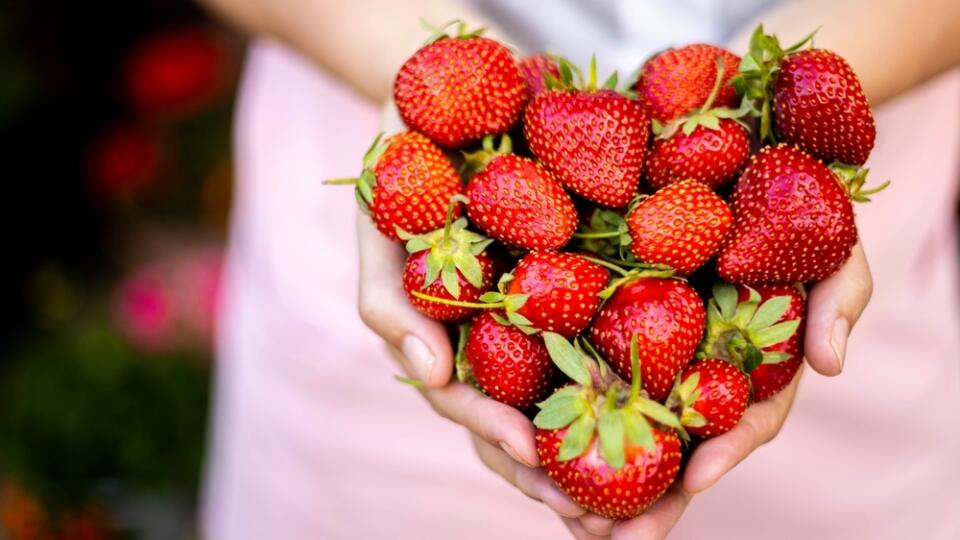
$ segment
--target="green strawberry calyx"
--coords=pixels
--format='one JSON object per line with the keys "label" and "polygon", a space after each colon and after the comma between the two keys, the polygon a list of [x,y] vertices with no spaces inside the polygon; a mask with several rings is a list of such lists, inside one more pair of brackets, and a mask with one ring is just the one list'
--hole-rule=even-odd
{"label": "green strawberry calyx", "polygon": [[497,145],[495,135],[488,135],[483,138],[481,149],[473,152],[462,152],[464,160],[460,170],[461,176],[467,181],[480,172],[496,157],[502,155],[510,154],[513,148],[511,138],[506,134],[502,134]]}
{"label": "green strawberry calyx", "polygon": [[700,399],[701,391],[699,387],[700,373],[695,372],[688,375],[686,379],[681,380],[681,374],[677,375],[677,381],[666,401],[665,406],[679,416],[681,424],[686,427],[704,427],[707,423],[706,418],[692,406]]}
{"label": "green strawberry calyx", "polygon": [[429,250],[426,259],[426,269],[423,287],[427,288],[439,278],[448,293],[454,298],[459,298],[461,290],[458,274],[463,276],[470,284],[477,288],[483,287],[483,269],[477,257],[491,244],[492,240],[467,229],[467,218],[453,219],[454,211],[458,204],[469,202],[463,195],[454,195],[449,202],[444,227],[421,235],[412,235],[397,227],[397,235],[406,242],[406,250],[411,254]]}
{"label": "green strawberry calyx", "polygon": [[557,62],[560,74],[559,78],[548,72],[544,72],[544,82],[547,90],[577,90],[590,92],[600,90],[611,90],[629,98],[635,96],[631,87],[618,88],[618,74],[615,70],[602,84],[598,84],[596,56],[592,56],[587,75],[585,77],[581,68],[562,56],[549,54],[551,58]]}
{"label": "green strawberry calyx", "polygon": [[812,43],[812,39],[819,29],[815,30],[796,43],[784,49],[775,35],[765,34],[762,23],[756,28],[751,37],[748,53],[742,57],[737,74],[731,81],[742,100],[741,108],[749,110],[751,115],[760,118],[760,139],[776,143],[772,127],[772,96],[780,66],[785,57]]}
{"label": "green strawberry calyx", "polygon": [[[527,334],[533,334],[539,331],[528,318],[520,314],[518,310],[524,306],[529,297],[529,294],[508,294],[506,290],[514,275],[505,272],[498,281],[498,290],[486,292],[479,297],[479,302],[469,302],[435,297],[416,291],[412,292],[414,296],[421,299],[446,305],[475,309],[493,309],[498,310],[490,314],[499,324],[506,326],[514,326]],[[503,315],[498,312],[502,309]]]}
{"label": "green strawberry calyx", "polygon": [[468,321],[458,325],[458,341],[454,361],[456,376],[459,381],[470,385],[477,389],[482,391],[475,379],[472,368],[466,357],[465,350],[468,337],[471,330],[472,324]]}
{"label": "green strawberry calyx", "polygon": [[790,307],[791,297],[787,295],[773,297],[761,302],[760,293],[749,287],[750,294],[747,300],[738,303],[738,294],[735,286],[725,283],[716,283],[713,288],[713,297],[708,301],[706,333],[697,354],[697,358],[719,358],[732,362],[746,373],[750,373],[762,364],[774,364],[793,358],[789,353],[762,350],[786,341],[796,333],[801,322],[801,318],[779,321]]}
{"label": "green strawberry calyx", "polygon": [[325,185],[354,185],[356,200],[361,211],[365,214],[370,215],[369,207],[373,204],[374,196],[374,190],[377,184],[377,180],[373,168],[389,147],[390,143],[389,139],[383,140],[384,133],[380,132],[375,138],[373,142],[364,155],[362,163],[362,171],[359,177],[330,179],[321,182]]}
{"label": "green strawberry calyx", "polygon": [[740,108],[735,110],[727,107],[712,107],[724,82],[725,66],[723,58],[718,56],[716,62],[717,70],[714,84],[708,97],[701,107],[684,116],[679,117],[664,125],[654,120],[652,124],[652,129],[655,136],[660,139],[671,139],[679,130],[687,137],[701,126],[715,131],[721,129],[720,120],[725,119],[733,120],[749,131],[749,127],[740,119],[749,115],[752,109],[742,104]]}
{"label": "green strawberry calyx", "polygon": [[869,169],[845,164],[838,162],[833,162],[828,167],[843,186],[851,200],[855,202],[871,202],[870,196],[886,189],[891,184],[890,180],[887,180],[878,186],[871,188],[864,188]]}
{"label": "green strawberry calyx", "polygon": [[[486,29],[485,27],[479,27],[471,30],[466,23],[458,19],[454,19],[439,27],[432,24],[424,18],[420,18],[420,26],[427,32],[429,32],[429,36],[423,45],[428,45],[442,39],[450,38],[465,39],[476,38],[482,36]],[[451,35],[447,30],[456,24],[456,29],[455,33]]]}
{"label": "green strawberry calyx", "polygon": [[633,335],[631,341],[631,357],[633,376],[630,386],[615,376],[601,359],[590,357],[579,344],[574,345],[558,334],[545,332],[543,336],[552,361],[559,369],[576,383],[562,388],[538,405],[540,409],[533,422],[539,429],[552,430],[566,429],[557,457],[559,461],[573,460],[584,454],[596,437],[599,441],[600,456],[614,469],[622,469],[627,461],[628,445],[640,447],[647,452],[656,452],[656,444],[653,427],[673,428],[683,440],[690,440],[678,417],[663,405],[649,398],[642,388],[637,336]]}

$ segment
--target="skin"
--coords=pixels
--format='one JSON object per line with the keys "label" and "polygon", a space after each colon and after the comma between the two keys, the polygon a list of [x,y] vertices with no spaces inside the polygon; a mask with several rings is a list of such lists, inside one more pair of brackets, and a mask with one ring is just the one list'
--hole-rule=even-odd
{"label": "skin", "polygon": [[[437,413],[470,431],[478,457],[491,469],[528,496],[545,504],[559,515],[575,539],[663,539],[682,514],[693,495],[710,487],[754,450],[774,438],[784,422],[795,397],[800,377],[775,397],[750,407],[736,428],[701,445],[691,458],[684,476],[651,508],[634,520],[615,523],[583,511],[550,482],[538,465],[532,424],[518,411],[492,400],[451,379],[453,369],[451,345],[441,324],[422,317],[406,300],[399,279],[404,260],[404,249],[380,236],[365,216],[358,216],[357,233],[360,258],[360,314],[366,324],[384,339],[404,375],[425,381],[419,390]],[[391,92],[393,77],[400,65],[425,39],[417,21],[422,14],[435,23],[459,18],[489,28],[488,35],[497,38],[504,36],[471,9],[452,0],[354,0],[203,0],[211,9],[250,33],[277,39],[298,50],[374,103],[385,104]],[[873,107],[960,63],[960,4],[954,0],[927,0],[921,10],[911,0],[879,0],[869,5],[857,0],[805,0],[781,3],[743,28],[729,45],[733,51],[743,51],[756,23],[762,21],[788,45],[813,28],[822,27],[815,40],[816,46],[833,49],[845,57],[858,74]],[[805,345],[808,365],[821,376],[836,376],[842,371],[847,338],[872,294],[872,277],[860,243],[836,275],[815,285],[810,291]],[[400,126],[392,106],[385,106],[385,127],[391,132]],[[342,21],[364,21],[351,25]]]}

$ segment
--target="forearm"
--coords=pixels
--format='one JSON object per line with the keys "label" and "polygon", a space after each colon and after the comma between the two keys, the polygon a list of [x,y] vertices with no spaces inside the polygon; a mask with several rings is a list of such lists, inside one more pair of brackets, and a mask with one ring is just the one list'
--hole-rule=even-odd
{"label": "forearm", "polygon": [[955,0],[879,0],[870,2],[858,0],[792,0],[772,8],[738,33],[732,44],[734,51],[745,51],[753,28],[762,21],[767,32],[777,34],[784,46],[796,42],[813,29],[820,27],[814,41],[817,47],[832,49],[845,58],[859,76],[866,94],[874,106],[960,63],[960,3]]}
{"label": "forearm", "polygon": [[400,66],[426,39],[427,35],[420,26],[419,19],[424,18],[437,26],[458,18],[473,26],[486,25],[487,21],[471,8],[456,0],[242,0],[200,0],[207,6],[241,29],[252,34],[270,36],[291,46],[371,100],[381,102],[389,96],[394,76]]}

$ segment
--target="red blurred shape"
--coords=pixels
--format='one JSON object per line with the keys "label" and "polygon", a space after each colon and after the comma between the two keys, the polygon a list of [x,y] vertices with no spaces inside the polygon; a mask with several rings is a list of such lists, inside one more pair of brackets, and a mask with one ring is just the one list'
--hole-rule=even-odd
{"label": "red blurred shape", "polygon": [[125,64],[123,76],[124,94],[139,113],[152,117],[179,117],[188,115],[207,105],[221,95],[225,87],[227,51],[223,43],[207,28],[196,26],[188,26],[168,30],[146,38],[134,47]]}
{"label": "red blurred shape", "polygon": [[88,175],[91,186],[96,193],[113,198],[141,192],[153,184],[157,177],[162,154],[159,142],[150,134],[141,129],[128,126],[117,126],[100,135],[90,147],[88,157]]}

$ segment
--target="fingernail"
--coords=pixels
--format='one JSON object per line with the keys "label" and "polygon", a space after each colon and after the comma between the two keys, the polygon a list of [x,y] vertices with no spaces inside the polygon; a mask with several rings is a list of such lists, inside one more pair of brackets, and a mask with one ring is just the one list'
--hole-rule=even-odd
{"label": "fingernail", "polygon": [[409,334],[403,338],[402,347],[402,351],[404,355],[410,362],[418,377],[425,383],[429,381],[432,369],[435,362],[435,358],[424,342],[412,334]]}
{"label": "fingernail", "polygon": [[841,317],[835,321],[832,331],[830,342],[837,358],[837,373],[842,371],[844,363],[847,340],[849,333],[849,324],[845,318]]}
{"label": "fingernail", "polygon": [[513,459],[518,462],[527,467],[533,468],[534,465],[521,458],[514,448],[504,441],[500,441],[499,446]]}

